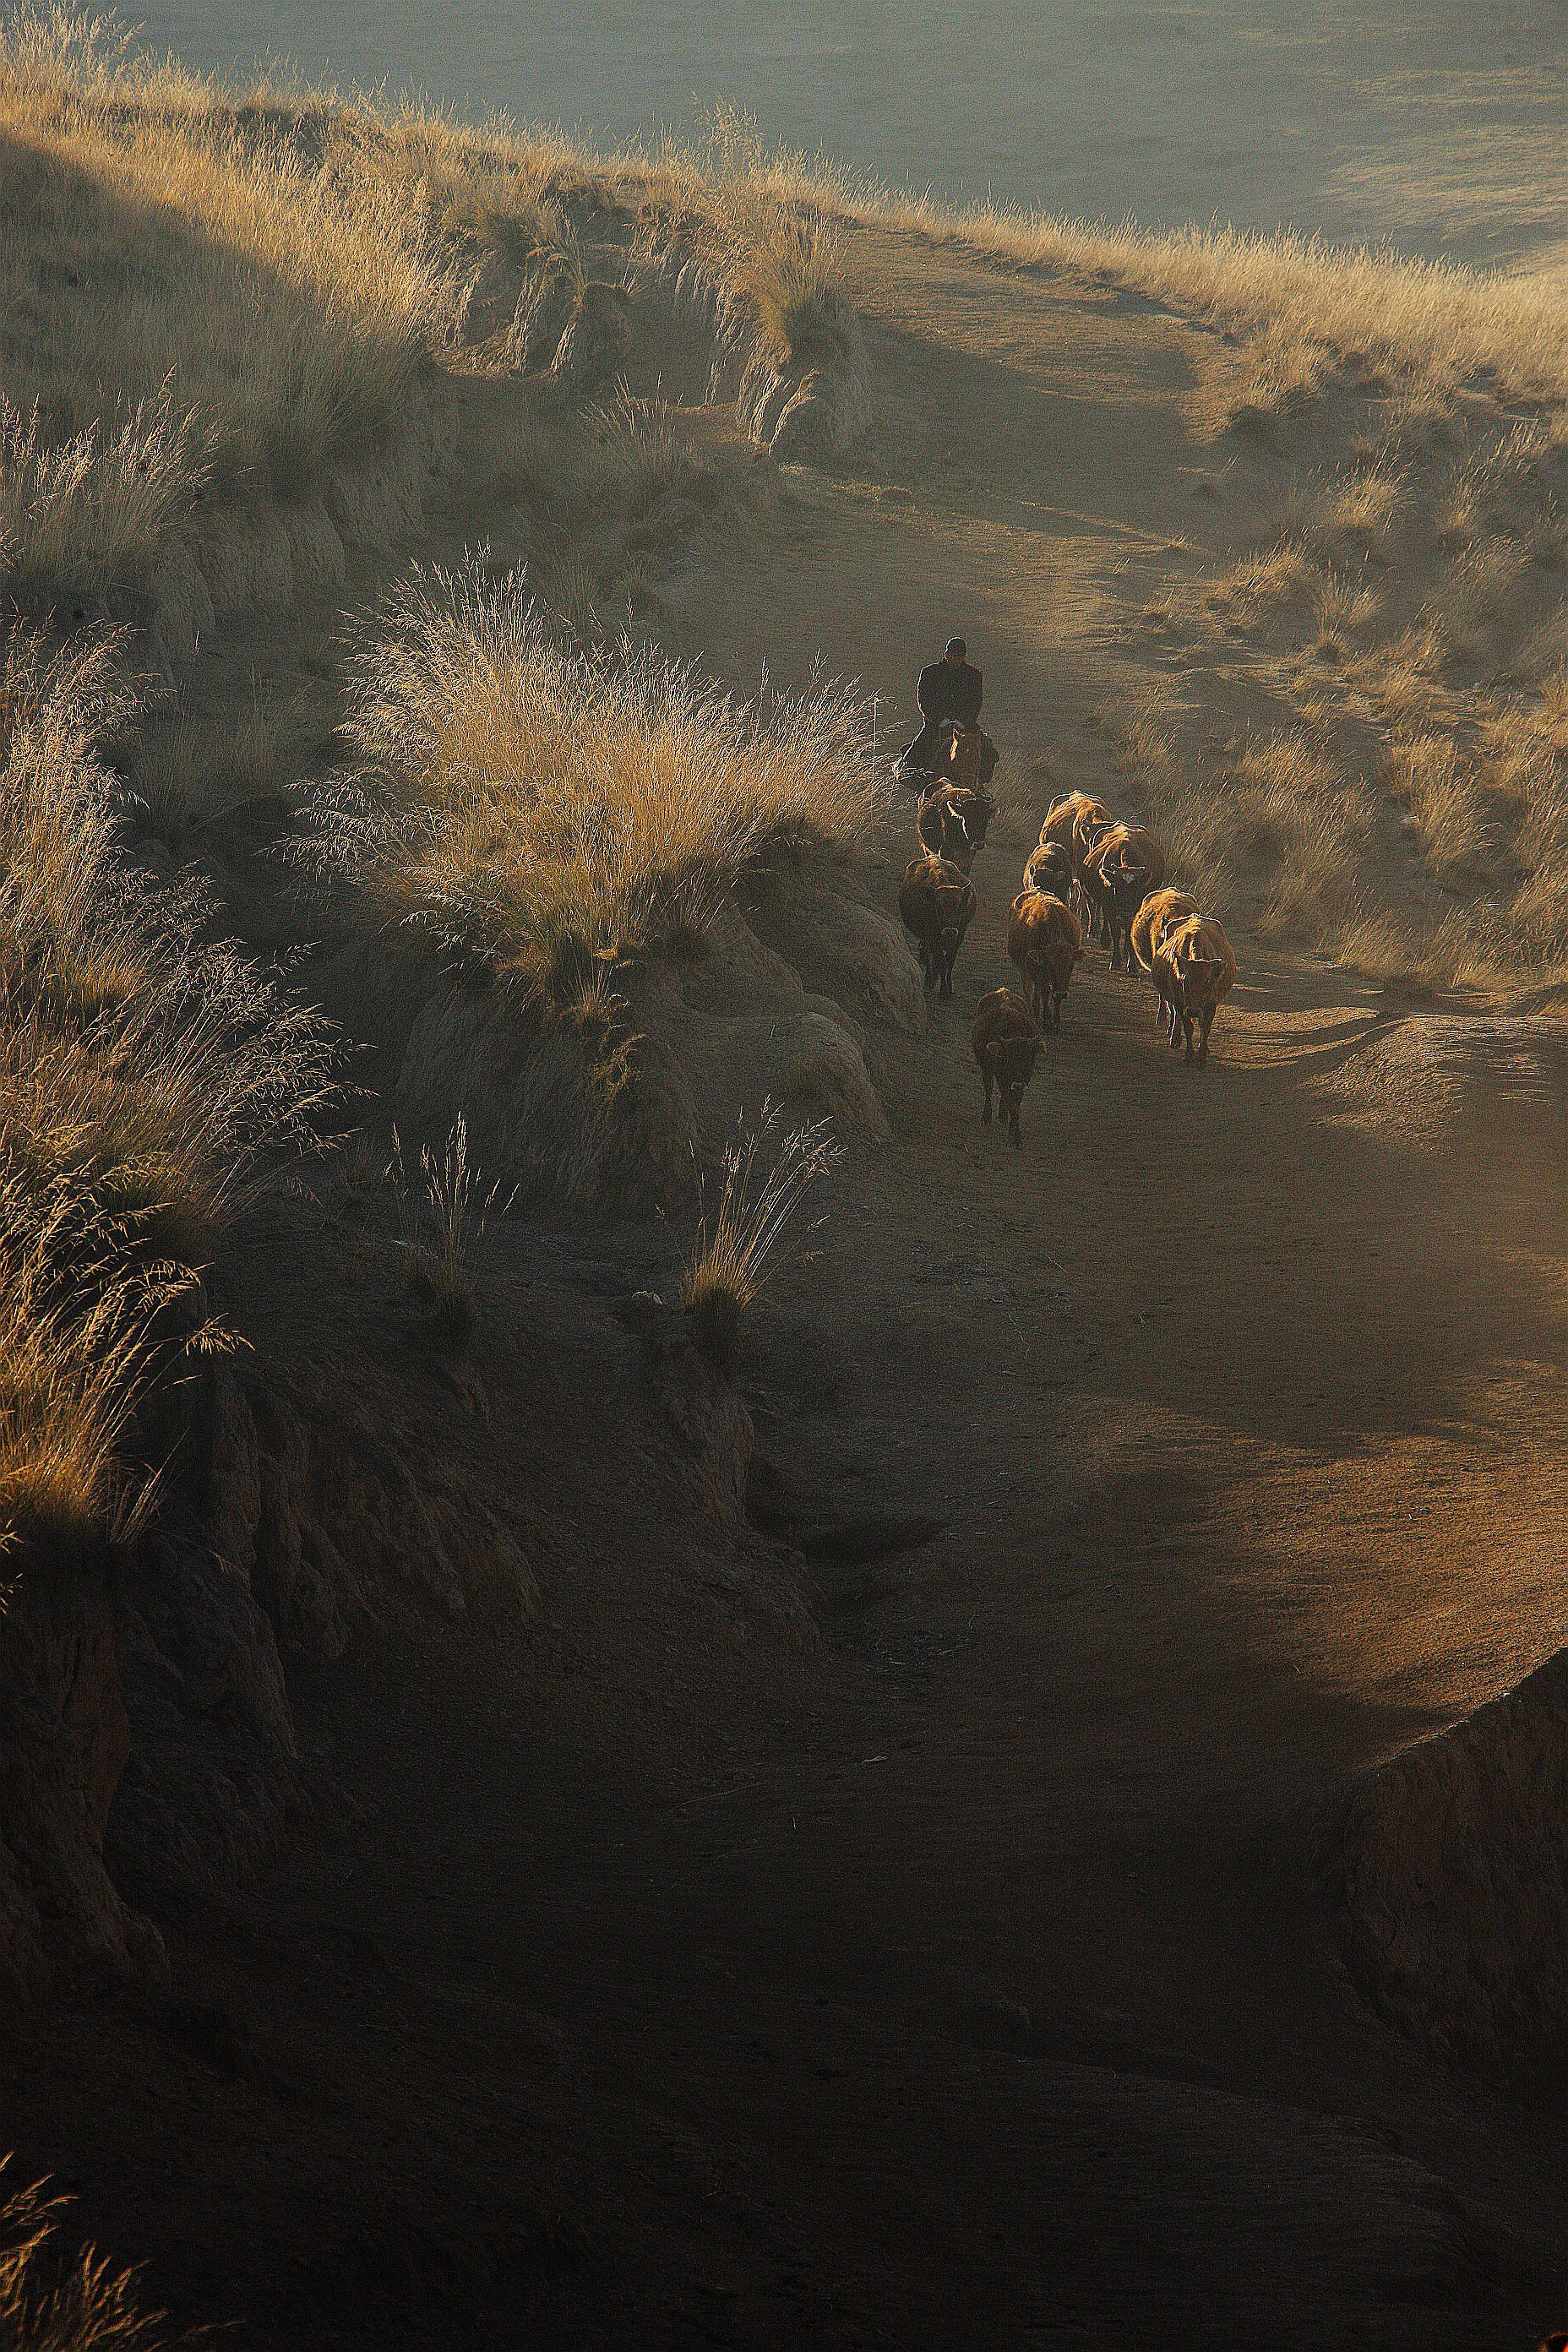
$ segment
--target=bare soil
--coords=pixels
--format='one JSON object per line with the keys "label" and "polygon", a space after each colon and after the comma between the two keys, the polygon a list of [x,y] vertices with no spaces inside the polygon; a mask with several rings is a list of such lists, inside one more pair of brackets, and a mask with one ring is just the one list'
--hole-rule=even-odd
{"label": "bare soil", "polygon": [[[895,1139],[832,1179],[819,1231],[754,1318],[742,1381],[758,1428],[753,1515],[800,1541],[818,1640],[668,1580],[595,1350],[626,1348],[607,1299],[670,1273],[678,1235],[510,1219],[493,1241],[481,1348],[497,1454],[578,1529],[531,1632],[395,1626],[295,1683],[323,1792],[319,1814],[243,1896],[169,1920],[174,1999],[107,2001],[34,2028],[0,2054],[5,2132],[81,2191],[84,2218],[184,2320],[233,2321],[254,2346],[1124,2346],[1523,2347],[1568,2306],[1568,2170],[1556,2114],[1447,2068],[1363,2008],[1337,1962],[1319,1897],[1318,1825],[1352,1775],[1504,1688],[1558,1645],[1566,1619],[1563,1028],[1472,1003],[1412,1011],[1321,964],[1238,943],[1243,972],[1202,1071],[1167,1052],[1147,992],[1090,951],[1025,1104],[1022,1151],[981,1127],[968,1015],[1005,979],[1004,914],[1054,780],[1125,792],[1094,718],[1145,681],[1130,618],[1177,534],[1237,544],[1270,483],[1245,453],[1223,501],[1198,500],[1207,349],[1194,330],[1106,296],[868,237],[855,247],[884,421],[843,477],[797,476],[778,527],[691,565],[665,634],[741,683],[805,677],[817,654],[880,690],[890,747],[919,658],[959,625],[984,666],[1009,803],[975,869],[982,909],[928,1036],[867,1035]],[[867,858],[890,905],[906,829],[899,811]]]}

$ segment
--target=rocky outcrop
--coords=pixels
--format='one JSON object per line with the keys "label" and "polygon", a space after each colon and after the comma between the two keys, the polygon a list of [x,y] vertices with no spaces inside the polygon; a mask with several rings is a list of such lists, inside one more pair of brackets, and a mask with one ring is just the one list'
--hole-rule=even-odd
{"label": "rocky outcrop", "polygon": [[630,347],[630,299],[626,288],[610,282],[590,281],[578,288],[548,372],[550,381],[576,399],[585,397],[610,381],[623,366]]}
{"label": "rocky outcrop", "polygon": [[736,404],[740,424],[751,438],[781,463],[818,461],[850,451],[869,428],[873,415],[872,379],[863,331],[857,315],[846,301],[834,303],[826,331],[811,345],[783,356],[762,343],[752,351],[742,375]]}
{"label": "rocky outcrop", "polygon": [[1331,1914],[1353,1981],[1378,2013],[1467,2063],[1504,2074],[1560,2096],[1568,2087],[1568,1651],[1562,1651],[1513,1689],[1443,1734],[1422,1741],[1364,1777],[1330,1825],[1325,1850]]}
{"label": "rocky outcrop", "polygon": [[709,400],[733,399],[738,421],[748,437],[782,462],[819,460],[851,450],[868,430],[874,416],[874,383],[862,322],[847,297],[831,291],[817,299],[812,322],[786,351],[764,330],[749,298],[735,291],[701,259],[701,225],[651,216],[642,226],[639,266],[642,283],[662,287],[681,316],[702,321],[711,334],[713,352],[708,391]]}

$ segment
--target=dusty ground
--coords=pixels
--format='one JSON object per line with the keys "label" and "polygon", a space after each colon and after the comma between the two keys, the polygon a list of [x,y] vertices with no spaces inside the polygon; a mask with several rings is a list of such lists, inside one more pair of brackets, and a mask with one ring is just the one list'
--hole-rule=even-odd
{"label": "dusty ground", "polygon": [[[1090,953],[1026,1105],[1022,1152],[980,1129],[967,1013],[1003,978],[1002,919],[1053,773],[1110,781],[1096,713],[1138,686],[1136,613],[1180,535],[1238,544],[1248,521],[1247,464],[1219,503],[1193,498],[1215,455],[1200,437],[1201,339],[1145,310],[889,245],[858,249],[885,413],[875,441],[842,480],[799,478],[794,512],[765,539],[692,568],[667,634],[741,680],[805,677],[816,653],[879,688],[890,740],[926,649],[961,625],[987,672],[987,714],[1007,753],[1009,806],[976,870],[983,910],[929,1037],[870,1043],[896,1140],[834,1178],[821,1230],[756,1320],[745,1377],[763,1456],[806,1514],[929,1513],[942,1531],[906,1551],[813,1559],[824,1647],[703,1695],[689,1654],[614,1660],[637,1565],[611,1511],[531,1641],[370,1642],[298,1695],[331,1780],[347,1795],[237,1903],[170,1925],[191,2016],[88,2011],[6,2053],[5,2131],[81,2188],[86,2215],[186,2317],[237,2320],[256,2345],[605,2345],[1514,2347],[1568,2307],[1568,2179],[1557,2122],[1444,2070],[1368,2018],[1336,1969],[1315,1904],[1313,1822],[1354,1769],[1500,1690],[1562,1640],[1566,1600],[1562,1032],[1469,1006],[1404,1011],[1325,966],[1253,947],[1203,1073],[1168,1055],[1145,992]],[[487,1348],[546,1357],[552,1324],[585,1347],[605,1293],[668,1271],[670,1238],[510,1223],[496,1243]],[[895,812],[884,842],[889,902],[906,820]]]}

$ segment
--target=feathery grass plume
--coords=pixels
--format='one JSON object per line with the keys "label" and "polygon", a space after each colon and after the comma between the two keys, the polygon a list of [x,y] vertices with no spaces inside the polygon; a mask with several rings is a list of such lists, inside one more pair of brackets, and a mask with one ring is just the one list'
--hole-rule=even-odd
{"label": "feathery grass plume", "polygon": [[[14,2188],[0,2205],[0,2338],[8,2352],[170,2352],[176,2340],[168,2335],[163,2314],[144,2311],[137,2300],[137,2273],[115,2268],[89,2246],[69,2254],[59,2244],[59,2218],[72,2200],[49,2194],[47,2181]],[[176,2341],[190,2347],[197,2340],[185,2335]],[[0,2172],[12,2160],[0,2158]]]}
{"label": "feathery grass plume", "polygon": [[410,1177],[400,1136],[394,1130],[390,1174],[396,1202],[411,1297],[431,1309],[433,1321],[451,1339],[464,1338],[472,1328],[475,1267],[490,1216],[505,1214],[513,1196],[501,1197],[500,1180],[487,1186],[468,1158],[466,1117],[459,1111],[439,1152],[427,1144],[420,1151],[416,1179]]}
{"label": "feathery grass plume", "polygon": [[156,1483],[130,1470],[121,1458],[121,1446],[157,1365],[156,1330],[163,1310],[190,1289],[190,1278],[174,1269],[146,1268],[127,1256],[125,1228],[94,1210],[75,1183],[61,1178],[42,1185],[15,1170],[0,1174],[0,1553],[21,1545],[67,1556],[105,1533],[129,1540],[150,1508]]}
{"label": "feathery grass plume", "polygon": [[754,1119],[742,1115],[721,1160],[717,1202],[706,1185],[702,1216],[682,1280],[681,1303],[700,1344],[721,1370],[732,1374],[737,1360],[742,1318],[760,1292],[784,1234],[808,1189],[839,1163],[844,1154],[826,1119],[782,1132],[783,1113],[766,1101]]}
{"label": "feathery grass plume", "polygon": [[100,599],[110,587],[144,572],[174,523],[182,519],[210,467],[206,440],[194,411],[175,415],[165,387],[155,399],[142,402],[117,422],[97,418],[62,443],[46,439],[37,405],[26,416],[0,395],[0,580],[10,598],[24,605],[66,598]]}
{"label": "feathery grass plume", "polygon": [[418,923],[537,989],[576,994],[598,959],[649,950],[676,931],[702,930],[762,845],[783,835],[841,842],[859,835],[879,804],[861,699],[854,690],[831,684],[745,704],[652,648],[563,646],[518,572],[492,580],[480,555],[458,573],[416,569],[363,631],[351,662],[348,730],[361,766],[315,796],[307,856],[352,882],[373,920]]}

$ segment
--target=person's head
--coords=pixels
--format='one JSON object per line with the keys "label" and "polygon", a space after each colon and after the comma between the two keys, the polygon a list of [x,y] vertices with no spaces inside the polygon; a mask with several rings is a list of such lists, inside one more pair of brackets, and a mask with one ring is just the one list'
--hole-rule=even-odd
{"label": "person's head", "polygon": [[954,636],[948,641],[944,650],[944,658],[949,667],[956,668],[965,661],[967,649],[965,639]]}

